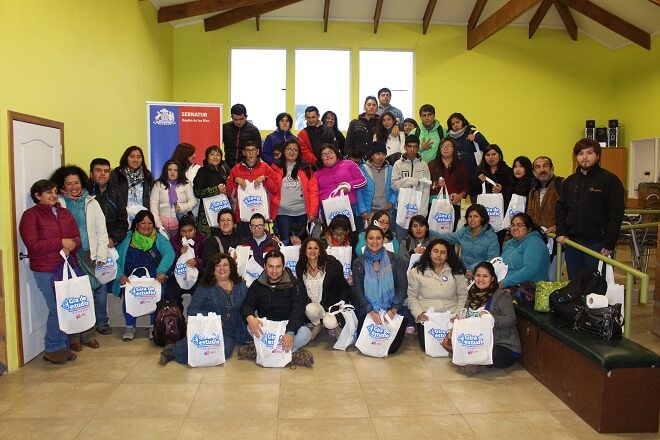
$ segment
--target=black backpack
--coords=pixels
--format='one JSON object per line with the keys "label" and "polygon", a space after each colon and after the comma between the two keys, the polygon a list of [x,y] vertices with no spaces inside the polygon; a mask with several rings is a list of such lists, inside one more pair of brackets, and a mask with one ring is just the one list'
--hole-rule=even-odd
{"label": "black backpack", "polygon": [[183,309],[181,305],[167,299],[163,299],[157,303],[155,326],[154,327],[154,343],[158,346],[164,347],[169,344],[173,344],[186,337],[186,325],[183,313]]}
{"label": "black backpack", "polygon": [[585,269],[577,274],[566,286],[555,291],[550,294],[549,299],[551,309],[560,317],[570,321],[574,321],[575,317],[583,305],[585,304],[584,299],[588,294],[593,293],[601,295],[605,295],[607,291],[607,283],[604,276],[597,270]]}

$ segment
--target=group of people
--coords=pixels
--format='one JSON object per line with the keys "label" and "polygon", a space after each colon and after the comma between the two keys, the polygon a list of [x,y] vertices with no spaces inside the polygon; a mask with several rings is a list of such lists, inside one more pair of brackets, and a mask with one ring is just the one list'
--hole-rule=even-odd
{"label": "group of people", "polygon": [[[292,116],[284,112],[276,117],[277,129],[262,141],[258,129],[248,121],[245,107],[238,103],[231,108],[231,121],[223,125],[224,148],[208,146],[201,166],[196,163],[195,146],[179,143],[155,181],[139,146],[128,147],[113,170],[108,159],[93,159],[87,172],[71,164],[56,170],[49,180],[38,180],[29,191],[36,205],[22,214],[19,231],[30,255],[30,266],[49,310],[44,359],[60,365],[74,359],[83,346],[100,348],[96,334],[111,335],[106,306],[107,291],[121,297],[135,270],[145,272],[162,284],[165,298],[179,305],[184,292],[193,295],[187,314],[216,312],[222,319],[226,356],[261,332],[261,318],[289,321],[282,344],[286,350],[300,350],[326,328],[336,337],[342,332],[342,319],[328,319],[328,307],[341,301],[354,305],[360,330],[367,315],[378,325],[384,313],[404,318],[389,352],[396,353],[407,333],[416,333],[424,350],[423,326],[428,308],[458,314],[463,310],[488,310],[495,319],[493,365],[502,369],[513,364],[521,351],[511,293],[525,281],[538,282],[552,276],[553,247],[547,245],[546,232],[555,233],[560,243],[567,238],[608,255],[614,249],[623,213],[623,187],[617,177],[599,167],[600,145],[586,138],[576,142],[573,152],[578,168],[567,180],[555,175],[551,158],[518,156],[509,168],[500,147],[489,143],[461,113],[451,113],[444,128],[435,118],[435,109],[427,103],[419,108],[421,125],[390,104],[391,92],[382,88],[376,96],[365,99],[364,112],[351,122],[345,138],[337,128],[337,115],[328,110],[321,119],[316,106],[305,109],[307,127],[292,135]],[[78,335],[68,335],[59,330],[52,275],[64,256],[73,256],[93,282],[95,267],[104,264],[112,247],[117,250],[117,279],[106,285],[92,282],[96,326]],[[481,192],[503,194],[505,208],[514,194],[525,197],[525,209],[510,218],[510,229],[495,232],[486,209],[475,201]],[[267,191],[269,217],[256,213],[243,222],[236,201],[238,189],[250,183]],[[439,234],[429,230],[429,206],[436,197],[447,197],[455,210],[454,232]],[[396,223],[397,197],[403,187],[421,192],[421,207],[406,228]],[[199,279],[192,288],[182,289],[172,273],[173,265],[192,246],[195,254],[185,264],[199,270]],[[263,271],[248,288],[238,270],[236,248],[246,246]],[[321,202],[336,194],[347,194],[353,212],[325,219]],[[186,339],[164,348],[160,362],[187,362]],[[568,247],[566,258],[569,276],[596,263]],[[210,218],[204,202],[222,193],[233,203]],[[349,271],[327,249],[350,245],[352,258]],[[295,270],[288,268],[282,245],[301,245]],[[123,308],[126,322],[122,340],[131,341],[136,337],[136,319]],[[509,269],[499,281],[490,260],[499,256]],[[471,202],[463,214],[460,207],[468,197]],[[327,219],[320,233],[313,231]],[[416,253],[420,261],[409,264]]]}

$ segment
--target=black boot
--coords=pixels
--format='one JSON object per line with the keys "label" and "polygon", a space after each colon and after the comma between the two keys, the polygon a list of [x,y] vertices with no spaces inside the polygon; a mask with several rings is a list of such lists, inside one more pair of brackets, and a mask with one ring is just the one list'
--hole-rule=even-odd
{"label": "black boot", "polygon": [[175,359],[174,353],[173,352],[175,345],[173,344],[167,344],[163,349],[160,354],[159,364],[163,366],[164,366],[171,361]]}

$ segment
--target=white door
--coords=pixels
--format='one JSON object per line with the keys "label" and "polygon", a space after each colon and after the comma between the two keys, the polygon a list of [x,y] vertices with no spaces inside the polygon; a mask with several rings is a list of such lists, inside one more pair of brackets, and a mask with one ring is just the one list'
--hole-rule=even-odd
{"label": "white door", "polygon": [[61,129],[17,120],[12,120],[13,136],[13,157],[15,210],[16,216],[15,222],[18,254],[18,284],[20,292],[20,315],[22,334],[23,362],[27,363],[44,350],[44,340],[48,310],[42,295],[38,289],[30,267],[28,253],[18,231],[19,222],[24,211],[34,205],[29,193],[31,185],[37,180],[48,178],[54,170],[61,166],[62,156]]}

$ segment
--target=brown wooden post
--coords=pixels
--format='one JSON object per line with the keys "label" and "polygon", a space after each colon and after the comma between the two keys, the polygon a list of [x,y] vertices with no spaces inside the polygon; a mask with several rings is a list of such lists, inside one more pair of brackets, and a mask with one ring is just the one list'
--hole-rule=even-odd
{"label": "brown wooden post", "polygon": [[[655,258],[656,258],[655,280],[654,299],[654,305],[653,324],[652,333],[656,335],[656,336],[660,336],[660,239],[657,242],[657,246]],[[660,227],[658,227],[658,238],[660,238],[660,231]]]}

